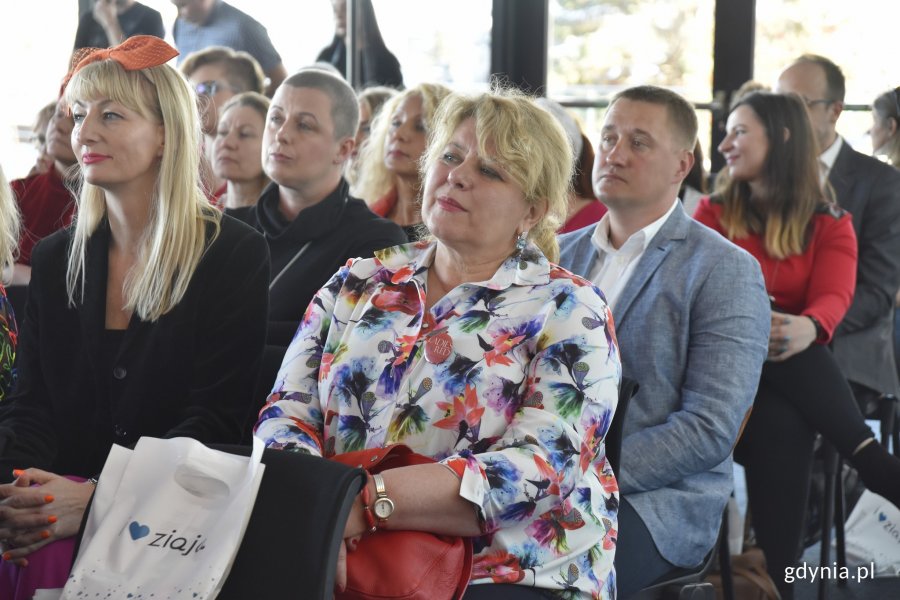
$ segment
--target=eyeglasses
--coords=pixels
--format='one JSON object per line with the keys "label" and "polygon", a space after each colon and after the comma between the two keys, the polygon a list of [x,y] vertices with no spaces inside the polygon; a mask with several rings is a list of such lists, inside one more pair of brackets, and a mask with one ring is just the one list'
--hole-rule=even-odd
{"label": "eyeglasses", "polygon": [[236,93],[240,91],[233,86],[223,82],[211,80],[213,81],[206,81],[198,83],[195,87],[195,90],[198,95],[213,96],[219,92],[226,89]]}
{"label": "eyeglasses", "polygon": [[828,99],[814,99],[810,100],[810,99],[803,98],[805,105],[809,108],[811,108],[818,104],[830,105],[835,101]]}

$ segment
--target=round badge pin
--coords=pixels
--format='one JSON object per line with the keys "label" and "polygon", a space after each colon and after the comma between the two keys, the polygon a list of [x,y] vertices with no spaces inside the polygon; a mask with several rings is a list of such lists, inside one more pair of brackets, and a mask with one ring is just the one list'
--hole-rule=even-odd
{"label": "round badge pin", "polygon": [[425,343],[425,357],[428,362],[432,364],[438,364],[443,362],[452,354],[453,344],[452,339],[448,333],[444,332],[430,336]]}

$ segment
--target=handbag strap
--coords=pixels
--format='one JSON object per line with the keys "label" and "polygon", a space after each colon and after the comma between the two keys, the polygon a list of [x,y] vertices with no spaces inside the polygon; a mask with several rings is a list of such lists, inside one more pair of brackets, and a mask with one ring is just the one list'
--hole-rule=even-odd
{"label": "handbag strap", "polygon": [[434,459],[414,452],[407,445],[397,443],[386,446],[333,455],[329,459],[351,466],[357,466],[363,468],[371,473],[378,473],[386,469],[411,465],[436,463]]}
{"label": "handbag strap", "polygon": [[282,277],[306,251],[313,241],[311,239],[305,243],[291,259],[271,281],[269,285],[269,291],[271,292],[275,285]]}

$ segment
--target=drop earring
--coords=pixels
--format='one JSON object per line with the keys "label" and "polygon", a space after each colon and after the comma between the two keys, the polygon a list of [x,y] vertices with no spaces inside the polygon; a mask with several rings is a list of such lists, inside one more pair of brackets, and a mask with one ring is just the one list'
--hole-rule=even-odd
{"label": "drop earring", "polygon": [[528,232],[524,231],[517,236],[516,243],[516,252],[521,253],[525,248],[527,244],[527,238]]}

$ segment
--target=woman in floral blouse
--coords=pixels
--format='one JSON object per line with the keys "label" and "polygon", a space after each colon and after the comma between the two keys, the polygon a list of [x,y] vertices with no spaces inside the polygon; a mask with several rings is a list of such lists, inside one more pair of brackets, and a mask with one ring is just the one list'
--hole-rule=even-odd
{"label": "woman in floral blouse", "polygon": [[[424,188],[423,217],[434,239],[380,251],[374,259],[350,260],[313,299],[286,355],[255,432],[268,446],[326,456],[401,442],[439,462],[384,471],[384,484],[396,510],[377,522],[377,528],[417,530],[476,537],[473,584],[468,591],[465,598],[540,597],[548,590],[564,591],[571,597],[614,598],[613,560],[617,531],[618,488],[603,443],[616,406],[620,364],[610,313],[601,294],[590,283],[549,262],[558,256],[555,232],[566,209],[566,189],[573,162],[567,139],[553,117],[522,96],[503,91],[470,98],[453,94],[441,105],[423,162]],[[345,539],[368,531],[361,501],[356,503],[347,523]]]}

